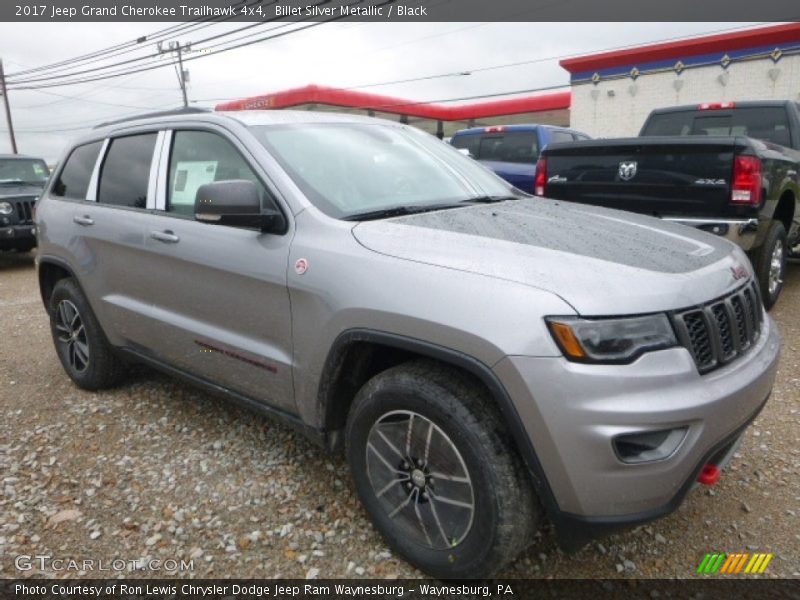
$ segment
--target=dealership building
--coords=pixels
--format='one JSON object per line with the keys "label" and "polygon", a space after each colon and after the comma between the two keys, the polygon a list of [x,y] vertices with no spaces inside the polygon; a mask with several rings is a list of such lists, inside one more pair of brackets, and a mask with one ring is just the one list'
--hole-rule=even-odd
{"label": "dealership building", "polygon": [[800,101],[800,23],[789,23],[741,30],[641,46],[565,59],[559,63],[570,74],[569,90],[463,104],[428,103],[360,91],[312,85],[218,104],[216,110],[287,109],[329,110],[378,116],[412,124],[442,137],[464,127],[520,123],[540,123],[570,126],[596,137],[636,135],[651,109],[673,105],[772,99]]}

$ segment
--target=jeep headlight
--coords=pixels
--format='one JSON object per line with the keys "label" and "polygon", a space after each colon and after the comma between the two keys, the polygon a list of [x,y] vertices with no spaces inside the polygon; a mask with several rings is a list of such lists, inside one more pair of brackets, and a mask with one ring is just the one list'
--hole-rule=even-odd
{"label": "jeep headlight", "polygon": [[4,202],[0,202],[0,215],[10,215],[13,211],[13,206],[8,202],[2,201]]}
{"label": "jeep headlight", "polygon": [[561,350],[568,359],[579,362],[612,363],[629,363],[645,352],[667,348],[677,345],[675,334],[669,320],[664,313],[633,317],[588,319],[573,317],[550,317],[546,319],[550,331]]}

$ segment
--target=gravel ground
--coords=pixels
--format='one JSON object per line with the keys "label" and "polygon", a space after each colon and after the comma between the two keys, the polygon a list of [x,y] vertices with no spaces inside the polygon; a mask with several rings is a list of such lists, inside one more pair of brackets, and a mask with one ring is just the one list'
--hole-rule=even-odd
{"label": "gravel ground", "polygon": [[[0,415],[0,576],[115,576],[115,571],[90,571],[16,570],[14,556],[48,555],[54,558],[103,561],[107,569],[121,566],[111,560],[162,560],[161,570],[125,570],[125,576],[258,577],[418,577],[422,574],[391,554],[370,525],[355,496],[343,458],[330,457],[285,426],[251,414],[186,385],[142,368],[124,386],[110,392],[90,393],[77,389],[64,374],[53,350],[47,320],[38,294],[32,255],[0,254]],[[516,577],[690,577],[704,553],[714,551],[756,551],[776,554],[765,576],[800,577],[800,352],[796,308],[800,303],[800,263],[791,265],[783,295],[773,314],[785,339],[777,383],[770,401],[748,433],[730,469],[714,488],[695,489],[676,513],[641,528],[597,542],[571,556],[561,553],[548,530],[504,575]],[[194,560],[192,571],[174,572],[171,560]]]}

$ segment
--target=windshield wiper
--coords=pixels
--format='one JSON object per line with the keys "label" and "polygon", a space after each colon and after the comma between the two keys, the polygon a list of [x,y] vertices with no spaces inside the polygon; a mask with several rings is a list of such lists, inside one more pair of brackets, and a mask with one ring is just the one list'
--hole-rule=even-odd
{"label": "windshield wiper", "polygon": [[18,179],[0,179],[0,184],[12,184],[17,185],[26,183],[22,180]]}
{"label": "windshield wiper", "polygon": [[484,195],[482,196],[469,197],[461,202],[466,203],[480,203],[485,204],[496,203],[505,201],[522,199],[525,196],[511,195]]}
{"label": "windshield wiper", "polygon": [[421,213],[463,207],[463,203],[446,203],[448,204],[424,205],[404,205],[357,213],[342,218],[346,221],[363,221],[374,220]]}

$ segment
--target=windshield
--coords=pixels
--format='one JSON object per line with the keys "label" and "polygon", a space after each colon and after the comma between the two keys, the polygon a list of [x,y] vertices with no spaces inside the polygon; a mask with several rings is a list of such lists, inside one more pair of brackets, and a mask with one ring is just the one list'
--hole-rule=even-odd
{"label": "windshield", "polygon": [[44,161],[36,159],[35,160],[23,159],[0,159],[0,183],[25,183],[44,186],[49,176],[49,170]]}
{"label": "windshield", "polygon": [[421,209],[489,197],[507,197],[515,194],[515,189],[478,163],[426,133],[411,127],[376,124],[350,123],[299,124],[252,127],[253,132],[281,165],[314,205],[330,216],[342,219],[368,212],[413,207]]}

